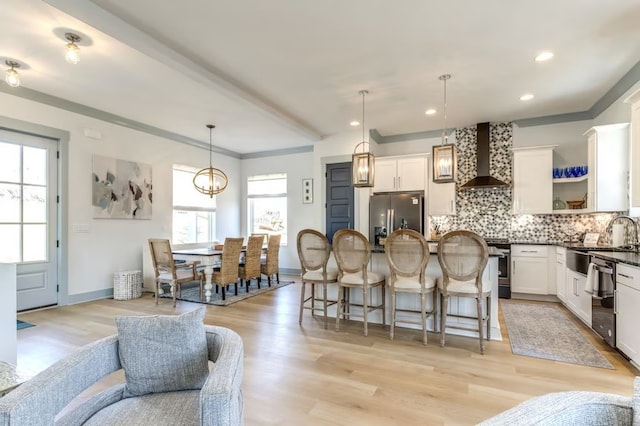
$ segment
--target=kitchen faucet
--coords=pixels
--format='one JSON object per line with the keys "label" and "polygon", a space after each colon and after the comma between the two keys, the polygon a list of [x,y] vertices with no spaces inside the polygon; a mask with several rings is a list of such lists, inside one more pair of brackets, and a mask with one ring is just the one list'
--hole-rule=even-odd
{"label": "kitchen faucet", "polygon": [[607,233],[612,233],[612,226],[615,221],[619,219],[624,219],[630,221],[633,227],[634,233],[634,239],[630,245],[634,248],[637,248],[640,244],[638,240],[638,224],[636,220],[629,216],[625,215],[618,215],[612,219],[609,223],[606,228]]}

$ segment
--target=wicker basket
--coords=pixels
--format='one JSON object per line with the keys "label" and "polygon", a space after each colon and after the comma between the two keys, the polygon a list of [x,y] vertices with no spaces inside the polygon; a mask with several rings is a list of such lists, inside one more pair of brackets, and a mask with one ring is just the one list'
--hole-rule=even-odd
{"label": "wicker basket", "polygon": [[114,274],[114,300],[128,300],[141,297],[142,291],[142,272],[137,270],[130,271],[122,271]]}

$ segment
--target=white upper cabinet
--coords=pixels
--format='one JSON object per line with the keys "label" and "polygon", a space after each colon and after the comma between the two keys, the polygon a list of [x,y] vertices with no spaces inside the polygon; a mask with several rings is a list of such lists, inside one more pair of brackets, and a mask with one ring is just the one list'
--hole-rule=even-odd
{"label": "white upper cabinet", "polygon": [[400,157],[388,157],[376,158],[375,169],[375,178],[373,191],[378,192],[401,191],[414,191],[425,190],[425,172],[426,168],[425,155],[420,156]]}
{"label": "white upper cabinet", "polygon": [[629,123],[598,126],[589,129],[586,133],[588,145],[588,174],[587,197],[587,212],[605,212],[624,211],[628,210],[628,149]]}
{"label": "white upper cabinet", "polygon": [[640,89],[624,101],[630,103],[631,103],[631,125],[630,164],[630,175],[631,207],[640,208]]}
{"label": "white upper cabinet", "polygon": [[514,149],[513,158],[513,214],[551,214],[553,209],[553,146]]}

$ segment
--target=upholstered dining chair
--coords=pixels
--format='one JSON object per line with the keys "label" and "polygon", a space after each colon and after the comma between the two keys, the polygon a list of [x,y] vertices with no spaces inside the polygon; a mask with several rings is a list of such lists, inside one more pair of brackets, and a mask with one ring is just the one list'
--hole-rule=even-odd
{"label": "upholstered dining chair", "polygon": [[258,284],[258,288],[260,288],[261,274],[261,256],[264,237],[260,235],[251,235],[248,239],[244,262],[244,264],[239,265],[239,277],[245,284],[247,293],[249,291],[251,282],[252,279],[256,279]]}
{"label": "upholstered dining chair", "polygon": [[269,236],[267,248],[266,257],[261,265],[261,273],[267,276],[268,281],[268,285],[271,286],[271,280],[273,275],[277,276],[276,277],[276,281],[279,285],[279,255],[281,236],[280,234],[273,234]]}
{"label": "upholstered dining chair", "polygon": [[[338,279],[339,291],[336,318],[336,331],[339,330],[341,316],[349,319],[353,316],[362,317],[364,327],[364,335],[368,336],[368,313],[377,310],[382,310],[382,326],[385,326],[385,282],[386,278],[384,274],[367,271],[371,255],[371,249],[368,239],[358,231],[351,229],[341,229],[333,235],[333,249],[338,267]],[[349,289],[358,288],[362,293],[362,304],[351,303]],[[373,305],[369,299],[372,295],[370,290],[377,287],[381,288],[381,299],[379,304]],[[362,307],[362,315],[351,313],[351,306]]]}
{"label": "upholstered dining chair", "polygon": [[[226,287],[232,284],[235,284],[235,295],[239,294],[238,293],[239,267],[239,261],[244,239],[243,237],[235,238],[227,237],[225,239],[222,251],[222,257],[221,264],[219,269],[214,269],[211,280],[212,283],[221,287],[222,295],[222,300],[226,300]],[[201,284],[204,280],[204,272],[202,272],[200,276]]]}
{"label": "upholstered dining chair", "polygon": [[[470,330],[470,327],[458,324],[447,324],[446,320],[448,316],[454,317],[458,316],[447,312],[449,298],[452,296],[472,298],[476,299],[478,328],[477,327],[480,345],[480,353],[484,354],[485,349],[484,340],[484,327],[487,331],[486,338],[490,339],[489,315],[491,311],[491,287],[490,282],[483,280],[483,274],[488,261],[488,247],[484,239],[476,233],[468,230],[458,230],[447,233],[439,240],[438,249],[438,258],[443,274],[437,281],[438,290],[441,295],[441,346],[445,345],[446,327]],[[482,303],[486,303],[486,311]]]}
{"label": "upholstered dining chair", "polygon": [[[399,322],[407,324],[421,324],[423,335],[423,344],[427,345],[427,317],[433,315],[436,311],[436,279],[425,274],[430,254],[428,244],[424,236],[415,230],[405,229],[398,229],[388,236],[385,245],[385,252],[390,270],[388,282],[391,298],[391,310],[390,339],[393,340],[395,324]],[[405,313],[415,313],[415,310],[403,309],[396,309],[396,293],[420,294],[420,309],[421,321],[415,321],[407,319],[398,320],[396,315],[398,311]],[[426,300],[429,295],[431,299],[431,310],[427,310]]]}
{"label": "upholstered dining chair", "polygon": [[[320,232],[312,229],[304,229],[299,232],[297,236],[297,251],[301,266],[301,292],[300,301],[299,324],[302,324],[303,311],[308,308],[314,316],[317,310],[323,313],[325,330],[327,327],[327,308],[337,303],[337,300],[329,300],[327,292],[328,284],[337,282],[337,270],[327,268],[328,261],[330,257],[331,250],[327,237]],[[316,284],[322,285],[322,295],[320,298],[316,293]],[[310,284],[310,295],[306,298],[306,290],[307,284]],[[320,306],[316,306],[317,302],[323,304]]]}
{"label": "upholstered dining chair", "polygon": [[173,301],[173,307],[176,307],[176,295],[177,291],[181,296],[182,284],[187,282],[200,281],[200,297],[202,300],[203,290],[202,282],[199,278],[196,269],[199,262],[183,263],[176,264],[174,260],[170,241],[167,239],[148,239],[154,268],[156,285],[155,292],[155,303],[158,304],[158,296],[161,289],[161,284],[170,284]]}

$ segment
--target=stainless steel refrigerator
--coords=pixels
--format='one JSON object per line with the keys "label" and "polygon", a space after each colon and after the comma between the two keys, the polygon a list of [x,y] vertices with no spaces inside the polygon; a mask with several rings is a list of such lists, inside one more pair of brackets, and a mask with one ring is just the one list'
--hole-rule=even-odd
{"label": "stainless steel refrigerator", "polygon": [[375,194],[371,196],[369,205],[370,213],[369,221],[370,227],[370,243],[374,246],[381,246],[380,239],[385,238],[392,232],[397,229],[402,228],[413,229],[423,234],[423,220],[424,212],[423,208],[424,198],[424,194],[421,190],[420,192],[406,192],[384,193]]}

